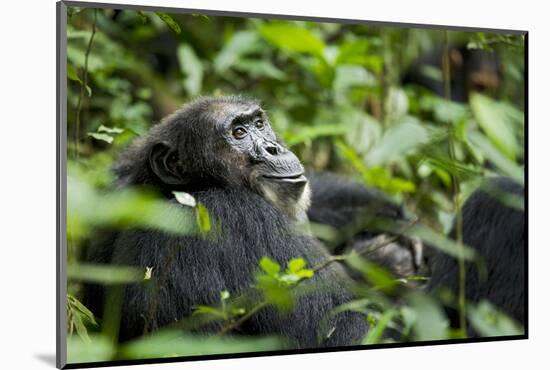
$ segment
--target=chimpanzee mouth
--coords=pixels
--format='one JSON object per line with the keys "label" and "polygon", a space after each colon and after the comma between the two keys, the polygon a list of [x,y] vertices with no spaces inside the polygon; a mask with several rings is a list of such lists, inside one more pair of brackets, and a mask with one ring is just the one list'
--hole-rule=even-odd
{"label": "chimpanzee mouth", "polygon": [[262,177],[270,181],[284,182],[295,183],[303,182],[307,182],[307,179],[302,172],[298,174],[288,175],[263,175]]}

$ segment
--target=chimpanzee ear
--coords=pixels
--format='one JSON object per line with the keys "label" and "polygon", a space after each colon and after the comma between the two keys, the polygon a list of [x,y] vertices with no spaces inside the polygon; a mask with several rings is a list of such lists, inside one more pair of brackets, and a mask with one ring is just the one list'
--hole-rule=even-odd
{"label": "chimpanzee ear", "polygon": [[149,162],[152,170],[163,183],[170,185],[179,185],[183,182],[177,167],[177,159],[178,161],[177,151],[171,148],[170,144],[163,142],[161,142],[154,145],[151,150],[149,156]]}

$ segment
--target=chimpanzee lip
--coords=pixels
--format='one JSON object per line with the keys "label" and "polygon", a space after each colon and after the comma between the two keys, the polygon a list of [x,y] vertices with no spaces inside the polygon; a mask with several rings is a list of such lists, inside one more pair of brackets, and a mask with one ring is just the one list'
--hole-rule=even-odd
{"label": "chimpanzee lip", "polygon": [[297,173],[299,174],[287,175],[263,175],[262,177],[272,181],[291,182],[298,182],[307,181],[307,180],[303,173]]}

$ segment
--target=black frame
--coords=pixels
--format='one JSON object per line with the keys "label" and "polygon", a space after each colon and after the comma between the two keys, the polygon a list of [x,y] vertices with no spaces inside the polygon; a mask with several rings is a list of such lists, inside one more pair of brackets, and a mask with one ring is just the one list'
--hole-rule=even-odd
{"label": "black frame", "polygon": [[57,268],[56,273],[56,367],[60,369],[94,368],[99,367],[148,364],[254,357],[350,351],[452,344],[494,342],[529,339],[529,292],[528,288],[529,232],[525,236],[525,306],[526,310],[524,334],[518,335],[457,339],[452,339],[399,343],[390,343],[309,349],[268,351],[207,355],[185,356],[161,358],[103,361],[67,364],[67,352],[66,331],[62,329],[67,318],[65,309],[67,288],[66,265],[67,261],[66,224],[66,209],[67,179],[66,175],[67,153],[67,128],[66,124],[67,104],[66,48],[67,6],[95,8],[151,11],[186,14],[202,14],[216,16],[251,17],[273,19],[349,24],[367,24],[375,26],[386,26],[406,28],[441,29],[455,31],[475,31],[524,35],[524,87],[525,91],[524,128],[524,182],[525,186],[524,217],[527,228],[529,231],[528,212],[529,199],[528,182],[528,73],[528,41],[529,31],[525,30],[499,29],[427,24],[408,23],[336,18],[313,17],[294,15],[255,13],[183,8],[73,1],[58,1],[56,5],[57,28],[56,33],[57,48],[56,55],[56,106],[57,134],[56,151],[56,198],[57,202],[56,229],[57,248],[56,253]]}

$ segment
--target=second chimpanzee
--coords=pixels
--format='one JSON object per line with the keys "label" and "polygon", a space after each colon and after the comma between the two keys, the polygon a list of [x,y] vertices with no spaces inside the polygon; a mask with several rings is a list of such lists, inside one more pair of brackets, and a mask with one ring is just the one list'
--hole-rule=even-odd
{"label": "second chimpanzee", "polygon": [[[470,49],[466,46],[452,46],[448,50],[451,101],[466,102],[470,93],[475,92],[494,94],[500,85],[502,78],[502,70],[497,56],[494,52],[477,49]],[[411,84],[421,86],[428,89],[441,96],[445,96],[445,87],[443,75],[443,59],[445,54],[443,48],[436,48],[412,63],[401,80],[404,85]]]}
{"label": "second chimpanzee", "polygon": [[[525,222],[523,210],[517,208],[511,203],[506,203],[506,199],[516,199],[523,200],[524,190],[522,186],[507,178],[493,178],[485,186],[472,194],[463,207],[463,242],[474,249],[483,260],[486,274],[481,273],[476,264],[468,263],[466,267],[466,299],[474,303],[486,299],[521,324],[525,325],[525,272]],[[456,259],[445,254],[437,253],[432,262],[432,273],[429,290],[450,289],[453,293],[458,294],[458,264]],[[456,312],[451,309],[451,318],[456,327]],[[453,230],[452,235],[457,233]]]}

